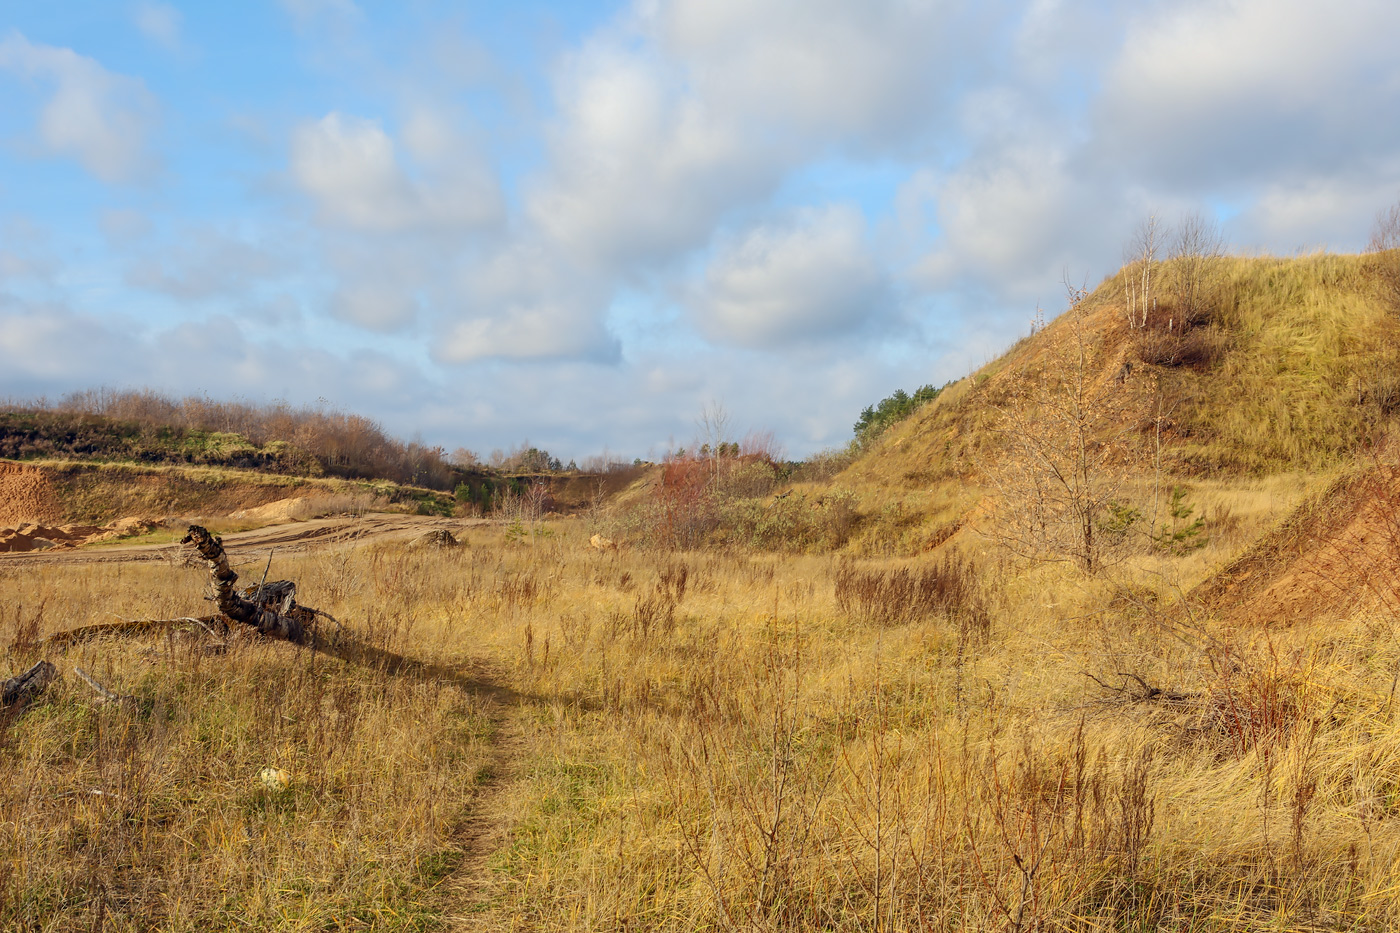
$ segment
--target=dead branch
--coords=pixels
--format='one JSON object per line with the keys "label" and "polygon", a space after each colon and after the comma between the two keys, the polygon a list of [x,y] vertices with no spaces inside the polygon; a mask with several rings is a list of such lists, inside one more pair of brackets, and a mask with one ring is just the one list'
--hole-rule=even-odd
{"label": "dead branch", "polygon": [[115,702],[120,703],[124,698],[108,689],[101,684],[84,671],[81,667],[74,666],[74,672],[97,693],[101,696],[104,702]]}
{"label": "dead branch", "polygon": [[[1105,699],[1132,703],[1153,702],[1179,706],[1188,705],[1200,699],[1200,695],[1167,690],[1150,685],[1141,677],[1135,673],[1116,672],[1115,676],[1123,678],[1122,683],[1114,686],[1087,672],[1081,671],[1083,675],[1098,684],[1107,694]],[[1136,690],[1130,681],[1137,684]]]}

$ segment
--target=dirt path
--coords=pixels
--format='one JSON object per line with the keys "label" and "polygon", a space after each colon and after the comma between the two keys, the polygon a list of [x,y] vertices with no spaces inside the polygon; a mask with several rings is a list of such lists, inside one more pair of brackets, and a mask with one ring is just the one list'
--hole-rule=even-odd
{"label": "dirt path", "polygon": [[[296,552],[344,544],[377,541],[410,540],[433,530],[445,529],[455,534],[473,525],[490,524],[486,519],[452,519],[384,513],[368,513],[362,516],[327,518],[267,526],[263,528],[224,535],[223,540],[231,556],[276,547],[282,552]],[[72,549],[0,553],[0,566],[24,565],[183,560],[187,550],[177,542],[159,545],[111,545]]]}
{"label": "dirt path", "polygon": [[437,887],[445,931],[467,931],[500,928],[491,908],[495,880],[490,869],[490,858],[509,844],[514,817],[511,805],[512,790],[523,777],[523,764],[526,754],[523,710],[518,701],[501,696],[489,696],[493,729],[490,757],[478,772],[476,792],[467,805],[466,814],[453,832],[452,841],[463,853],[460,861]]}

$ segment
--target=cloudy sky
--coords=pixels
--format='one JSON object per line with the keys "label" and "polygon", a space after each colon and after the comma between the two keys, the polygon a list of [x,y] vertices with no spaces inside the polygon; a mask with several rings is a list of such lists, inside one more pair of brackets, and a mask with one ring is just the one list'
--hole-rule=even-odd
{"label": "cloudy sky", "polygon": [[792,457],[845,442],[860,409],[894,390],[959,378],[1025,332],[1038,304],[1059,311],[1064,274],[1092,285],[1119,266],[1131,229],[1152,211],[1169,221],[1198,209],[1215,216],[1237,250],[1359,250],[1378,210],[1400,198],[1400,5],[1391,0],[693,0],[356,3],[352,0],[247,0],[237,3],[10,0],[0,11],[0,397],[24,398],[103,386],[337,407],[373,416],[395,435],[484,452],[528,440],[567,459],[602,452],[645,457],[692,438],[703,406],[723,404],[736,431],[771,429]]}

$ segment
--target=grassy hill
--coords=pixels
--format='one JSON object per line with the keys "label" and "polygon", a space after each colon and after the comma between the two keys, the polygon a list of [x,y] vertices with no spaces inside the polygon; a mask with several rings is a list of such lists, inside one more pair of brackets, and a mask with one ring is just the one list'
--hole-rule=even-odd
{"label": "grassy hill", "polygon": [[[1081,378],[1088,407],[1083,420],[1096,450],[1111,449],[1119,501],[1141,511],[1151,526],[1166,518],[1173,486],[1198,489],[1221,514],[1247,509],[1250,489],[1312,483],[1353,465],[1393,429],[1400,404],[1400,315],[1376,285],[1365,256],[1320,255],[1296,258],[1223,258],[1211,264],[1205,305],[1188,315],[1171,304],[1173,267],[1164,263],[1156,275],[1164,293],[1146,322],[1128,322],[1130,269],[1107,279],[1075,307],[977,372],[945,388],[939,396],[884,433],[833,482],[860,496],[863,528],[853,546],[914,553],[970,522],[983,498],[998,499],[997,464],[1024,459],[1030,439],[1022,436],[1038,410],[1067,405],[1069,382]],[[1235,488],[1243,501],[1235,503],[1226,488]]]}

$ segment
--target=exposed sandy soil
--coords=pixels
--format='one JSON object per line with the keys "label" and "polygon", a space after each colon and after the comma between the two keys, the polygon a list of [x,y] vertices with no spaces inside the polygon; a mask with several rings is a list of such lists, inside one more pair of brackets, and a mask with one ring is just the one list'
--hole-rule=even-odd
{"label": "exposed sandy soil", "polygon": [[1400,610],[1400,469],[1375,468],[1337,483],[1304,506],[1193,593],[1206,608],[1235,623],[1291,624],[1329,616],[1341,616],[1378,603],[1392,611]]}
{"label": "exposed sandy soil", "polygon": [[63,517],[62,504],[47,475],[42,471],[17,464],[0,461],[0,525],[15,525],[58,521]]}
{"label": "exposed sandy soil", "polygon": [[[360,543],[375,541],[409,541],[433,530],[444,529],[459,537],[462,530],[471,525],[490,524],[485,519],[452,519],[384,513],[369,513],[356,517],[335,517],[267,526],[254,530],[232,533],[222,536],[230,555],[277,547],[279,551],[295,552],[353,542]],[[0,553],[0,565],[55,563],[106,563],[151,560],[181,560],[190,550],[178,543],[155,545],[116,545],[94,548],[56,548]]]}
{"label": "exposed sandy soil", "polygon": [[68,523],[60,525],[49,525],[30,522],[14,527],[0,527],[0,553],[71,549],[81,545],[104,542],[144,534],[162,526],[158,521],[136,517],[128,517],[99,526]]}
{"label": "exposed sandy soil", "polygon": [[[186,524],[224,515],[243,526],[260,526],[255,530],[224,535],[230,550],[273,547],[296,550],[348,541],[412,539],[433,531],[458,532],[470,522],[367,510],[387,503],[376,495],[354,488],[306,484],[293,487],[222,475],[131,467],[106,469],[90,464],[36,466],[0,460],[0,559],[12,562],[103,562],[184,558],[180,544],[109,543],[164,527],[182,533]],[[319,517],[334,512],[348,513],[338,517]],[[205,516],[190,520],[174,516]]]}

